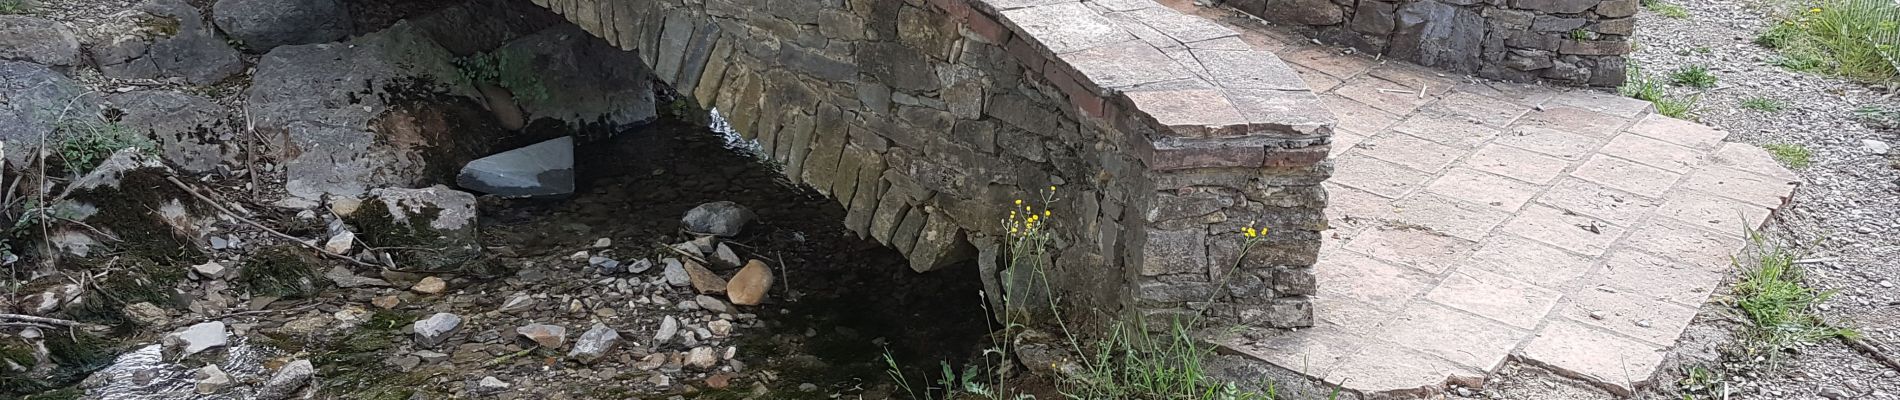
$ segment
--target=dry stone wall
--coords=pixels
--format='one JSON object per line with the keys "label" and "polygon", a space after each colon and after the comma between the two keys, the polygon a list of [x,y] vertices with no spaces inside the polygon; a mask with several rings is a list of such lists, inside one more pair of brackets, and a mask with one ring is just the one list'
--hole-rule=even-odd
{"label": "dry stone wall", "polygon": [[1540,80],[1594,86],[1619,86],[1626,80],[1626,54],[1631,50],[1627,38],[1632,34],[1639,0],[1224,0],[1227,5],[1270,21],[1307,27],[1320,40],[1394,58],[1495,79],[1524,82]]}
{"label": "dry stone wall", "polygon": [[[1002,222],[1019,198],[1034,204],[1054,187],[1049,279],[1065,306],[1085,317],[1126,315],[1171,316],[1203,312],[1258,326],[1308,326],[1325,195],[1319,184],[1331,174],[1326,157],[1333,119],[1295,73],[1272,54],[1254,50],[1229,29],[1143,0],[534,0],[625,49],[636,49],[659,78],[727,118],[734,130],[758,142],[789,179],[831,196],[847,209],[846,227],[905,252],[918,272],[977,257],[992,295],[1007,286],[1000,276],[1029,277],[1028,271],[1005,274],[998,249],[1007,236]],[[1264,239],[1241,261],[1242,229],[1268,228]]]}

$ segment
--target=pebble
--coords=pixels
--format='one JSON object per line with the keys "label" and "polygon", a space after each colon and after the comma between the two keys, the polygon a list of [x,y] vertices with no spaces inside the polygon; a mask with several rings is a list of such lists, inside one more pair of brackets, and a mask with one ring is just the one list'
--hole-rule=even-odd
{"label": "pebble", "polygon": [[681,287],[691,284],[691,279],[682,262],[675,258],[666,258],[661,261],[664,266],[663,275],[665,282],[672,286]]}
{"label": "pebble", "polygon": [[602,249],[607,248],[612,246],[612,239],[603,237],[598,239],[593,243],[592,248],[598,249]]}
{"label": "pebble", "polygon": [[213,394],[222,391],[231,386],[233,382],[230,376],[224,372],[216,364],[212,364],[195,370],[194,375],[196,381],[194,386],[197,393],[202,394]]}
{"label": "pebble", "polygon": [[355,234],[352,232],[344,230],[329,238],[324,245],[324,249],[330,253],[341,254],[348,254],[354,246]]}
{"label": "pebble", "polygon": [[303,386],[307,384],[315,373],[313,366],[309,360],[299,359],[286,364],[277,370],[267,382],[259,389],[254,398],[261,400],[280,400],[288,398],[297,393]]}
{"label": "pebble", "polygon": [[505,390],[512,386],[512,385],[497,378],[489,375],[478,382],[478,388],[482,391],[488,393],[497,393]]}
{"label": "pebble", "polygon": [[731,321],[719,320],[708,323],[708,328],[711,334],[716,337],[724,337],[731,334],[733,326]]}
{"label": "pebble", "polygon": [[620,337],[617,331],[601,323],[597,322],[592,326],[577,339],[574,347],[568,354],[569,358],[574,358],[584,363],[590,363],[603,357],[617,345]]}
{"label": "pebble", "polygon": [[1893,288],[1894,286],[1893,282],[1889,280],[1882,280],[1877,283],[1883,288]]}
{"label": "pebble", "polygon": [[458,315],[444,312],[435,314],[425,319],[415,321],[412,325],[412,330],[414,334],[416,343],[421,347],[434,347],[441,344],[447,337],[461,326],[462,318]]}
{"label": "pebble", "polygon": [[701,346],[694,348],[687,354],[685,362],[686,366],[702,370],[709,370],[716,366],[719,359],[714,348]]}
{"label": "pebble", "polygon": [[715,313],[728,313],[732,312],[732,307],[724,301],[718,299],[710,296],[700,295],[693,300],[700,308]]}
{"label": "pebble", "polygon": [[565,343],[565,338],[566,328],[557,325],[541,324],[530,324],[516,328],[516,333],[522,337],[526,338],[535,343],[541,347],[549,349],[557,349],[562,347]]}
{"label": "pebble", "polygon": [[510,313],[527,310],[532,308],[536,302],[534,298],[524,293],[515,293],[497,310],[502,313]]}
{"label": "pebble", "polygon": [[167,335],[163,340],[166,348],[175,352],[182,356],[187,356],[214,348],[223,347],[227,344],[228,333],[225,324],[220,321],[211,321],[193,325],[180,331]]}
{"label": "pebble", "polygon": [[435,276],[430,276],[422,279],[412,286],[411,290],[419,293],[431,295],[439,294],[446,290],[446,282],[440,278]]}
{"label": "pebble", "polygon": [[664,318],[661,325],[655,335],[654,340],[656,345],[667,343],[677,335],[680,323],[674,316],[669,315]]}
{"label": "pebble", "polygon": [[1871,153],[1877,155],[1886,155],[1890,153],[1891,149],[1891,145],[1881,140],[1869,139],[1863,139],[1861,142],[1862,148],[1867,150]]}
{"label": "pebble", "polygon": [[201,277],[213,280],[223,278],[227,267],[215,261],[209,261],[205,263],[191,266],[192,271],[196,273]]}
{"label": "pebble", "polygon": [[372,305],[384,309],[393,309],[400,305],[400,300],[398,296],[392,295],[387,295],[385,296],[381,296],[376,298],[371,301]]}

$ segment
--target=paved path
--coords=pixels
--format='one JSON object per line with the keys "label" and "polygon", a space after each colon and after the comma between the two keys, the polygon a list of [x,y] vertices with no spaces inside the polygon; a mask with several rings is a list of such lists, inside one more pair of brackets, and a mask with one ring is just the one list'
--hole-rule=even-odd
{"label": "paved path", "polygon": [[1788,197],[1799,179],[1759,147],[1724,141],[1727,132],[1655,114],[1648,103],[1597,91],[1479,82],[1401,63],[1351,56],[1204,9],[1196,13],[1234,25],[1256,46],[1271,49],[1296,67],[1339,119],[1333,151],[1335,174],[1328,184],[1330,230],[1318,266],[1317,327],[1296,332],[1258,331],[1223,341],[1232,350],[1359,392],[1426,396],[1448,383],[1481,378],[1511,358],[1544,366],[1621,393],[1648,380],[1684,329],[1731,269],[1730,255],[1744,246],[1743,230],[1760,226]]}

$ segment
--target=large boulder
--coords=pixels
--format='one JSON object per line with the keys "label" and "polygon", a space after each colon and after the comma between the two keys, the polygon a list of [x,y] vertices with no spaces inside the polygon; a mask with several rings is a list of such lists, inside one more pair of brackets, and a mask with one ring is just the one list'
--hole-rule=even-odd
{"label": "large boulder", "polygon": [[316,201],[327,195],[358,198],[374,187],[421,187],[434,172],[446,181],[475,151],[457,151],[472,148],[485,151],[500,131],[479,105],[480,94],[454,65],[454,57],[406,23],[398,23],[390,28],[343,43],[285,46],[274,49],[259,60],[246,106],[259,132],[282,136],[287,145],[283,153],[287,192],[293,197]]}
{"label": "large boulder", "polygon": [[477,78],[497,84],[512,94],[513,100],[527,115],[528,119],[554,119],[573,126],[597,126],[619,127],[649,123],[657,118],[656,102],[652,85],[653,76],[636,53],[622,50],[589,34],[572,24],[562,24],[508,43],[490,53],[474,58],[482,66]]}
{"label": "large boulder", "polygon": [[233,120],[229,109],[202,96],[167,90],[145,90],[109,95],[108,100],[121,114],[119,125],[156,139],[158,150],[165,160],[182,170],[195,173],[213,172],[219,165],[242,153],[238,143],[239,126]]}
{"label": "large boulder", "polygon": [[16,170],[29,166],[42,140],[57,143],[66,133],[58,127],[80,121],[94,121],[98,117],[100,97],[67,77],[42,65],[17,61],[0,61],[0,142],[6,143],[5,160],[9,167]]}
{"label": "large boulder", "polygon": [[113,16],[98,31],[100,36],[91,47],[91,57],[103,74],[110,77],[142,79],[176,78],[195,85],[212,84],[242,72],[245,67],[238,54],[202,15],[200,11],[181,0],[153,0]]}
{"label": "large boulder", "polygon": [[358,209],[344,218],[358,228],[359,236],[367,247],[389,248],[392,259],[403,269],[442,271],[462,270],[479,257],[476,200],[472,194],[438,185],[422,189],[391,188],[374,190]]}
{"label": "large boulder", "polygon": [[0,15],[0,60],[19,60],[53,66],[72,66],[79,63],[80,45],[76,35],[66,26],[57,22],[41,18],[17,15]]}
{"label": "large boulder", "polygon": [[217,26],[245,45],[247,50],[258,53],[266,52],[280,46],[331,42],[348,36],[351,31],[351,20],[347,8],[342,0],[218,0],[212,7]]}

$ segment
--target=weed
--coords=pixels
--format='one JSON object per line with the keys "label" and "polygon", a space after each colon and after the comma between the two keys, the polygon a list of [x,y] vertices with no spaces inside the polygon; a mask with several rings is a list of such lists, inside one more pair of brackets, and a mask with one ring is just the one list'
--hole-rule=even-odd
{"label": "weed", "polygon": [[1699,95],[1686,98],[1682,97],[1670,96],[1651,101],[1656,107],[1658,113],[1669,117],[1683,119],[1694,119],[1694,114],[1700,99]]}
{"label": "weed", "polygon": [[1798,144],[1785,144],[1778,143],[1762,145],[1764,149],[1769,150],[1773,158],[1792,168],[1804,168],[1811,165],[1811,154],[1810,150]]}
{"label": "weed", "polygon": [[1685,19],[1689,17],[1687,10],[1679,5],[1658,0],[1646,0],[1642,3],[1646,8],[1661,15],[1672,18],[1681,19]]}
{"label": "weed", "polygon": [[1811,8],[1804,2],[1801,9],[1791,10],[1783,21],[1757,37],[1755,43],[1781,51],[1775,64],[1796,71],[1824,73],[1870,82],[1888,82],[1900,77],[1900,4],[1887,0],[1822,0]]}
{"label": "weed", "polygon": [[1900,108],[1884,108],[1880,106],[1872,105],[1868,105],[1857,108],[1854,112],[1855,117],[1863,123],[1877,129],[1900,129]]}
{"label": "weed", "polygon": [[120,149],[133,148],[150,153],[156,146],[153,141],[143,135],[116,123],[79,120],[61,120],[55,126],[59,136],[53,147],[68,172],[79,173],[88,172]]}
{"label": "weed", "polygon": [[1748,109],[1765,112],[1779,112],[1783,110],[1785,106],[1780,100],[1766,97],[1751,97],[1741,100],[1741,106]]}
{"label": "weed", "polygon": [[479,54],[455,60],[454,63],[465,77],[474,82],[492,83],[507,89],[515,96],[525,102],[543,102],[548,100],[550,94],[535,70],[529,55],[519,52],[499,51]]}
{"label": "weed", "polygon": [[1670,75],[1671,80],[1676,84],[1682,86],[1687,86],[1702,89],[1706,89],[1714,87],[1718,80],[1706,67],[1699,65],[1688,65],[1678,69]]}
{"label": "weed", "polygon": [[1628,80],[1617,89],[1622,96],[1653,102],[1665,97],[1665,89],[1661,83],[1643,73],[1640,68],[1633,65],[1628,68]]}
{"label": "weed", "polygon": [[1689,365],[1682,368],[1683,378],[1676,383],[1685,399],[1693,399],[1696,394],[1713,396],[1726,391],[1724,376],[1720,371],[1710,369],[1701,365]]}
{"label": "weed", "polygon": [[24,14],[31,11],[31,5],[25,0],[0,0],[0,15]]}
{"label": "weed", "polygon": [[1571,40],[1579,41],[1592,40],[1593,34],[1586,30],[1580,28],[1570,31],[1568,34]]}
{"label": "weed", "polygon": [[1853,330],[1832,326],[1811,311],[1813,307],[1832,295],[1832,291],[1821,291],[1808,287],[1802,282],[1803,274],[1795,262],[1796,256],[1787,249],[1770,244],[1758,232],[1748,232],[1756,250],[1752,257],[1735,261],[1746,271],[1733,288],[1736,304],[1753,323],[1760,343],[1775,349],[1784,348],[1789,345],[1836,337],[1851,337],[1857,334]]}

